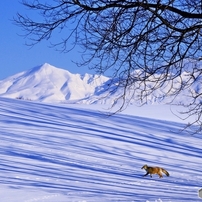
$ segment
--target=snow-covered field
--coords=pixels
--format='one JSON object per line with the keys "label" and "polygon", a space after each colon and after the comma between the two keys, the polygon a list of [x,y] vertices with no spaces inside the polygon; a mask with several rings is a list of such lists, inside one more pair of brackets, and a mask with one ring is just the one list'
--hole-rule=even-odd
{"label": "snow-covered field", "polygon": [[[0,182],[0,202],[106,202],[115,201],[168,202],[202,201],[198,196],[198,191],[202,186],[202,172],[201,168],[202,160],[202,137],[198,135],[192,136],[185,132],[179,132],[183,127],[183,123],[172,122],[123,114],[108,117],[94,109],[83,108],[79,105],[52,105],[13,99],[0,98]],[[145,164],[163,167],[170,173],[170,177],[159,178],[155,174],[152,179],[148,176],[144,177],[145,171],[140,168]]]}

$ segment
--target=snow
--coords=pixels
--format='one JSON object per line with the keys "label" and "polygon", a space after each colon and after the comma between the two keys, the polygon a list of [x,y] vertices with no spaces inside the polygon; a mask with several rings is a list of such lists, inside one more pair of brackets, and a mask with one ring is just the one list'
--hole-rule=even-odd
{"label": "snow", "polygon": [[44,64],[36,67],[29,70],[15,75],[7,78],[1,81],[0,82],[0,96],[10,98],[37,101],[49,103],[65,101],[79,100],[89,96],[95,93],[95,89],[99,86],[103,86],[101,85],[110,79],[104,76],[92,75],[86,74],[83,76],[79,74],[73,74],[66,70],[61,69],[53,66],[47,63]]}
{"label": "snow", "polygon": [[[1,178],[0,197],[2,202],[102,202],[121,201],[168,202],[201,201],[197,193],[202,187],[201,163],[202,145],[201,134],[191,135],[193,131],[183,130],[186,123],[194,121],[194,117],[184,120],[178,117],[183,110],[178,105],[165,105],[163,93],[166,88],[157,90],[148,99],[148,104],[141,107],[131,102],[127,109],[120,113],[108,117],[109,112],[114,112],[117,108],[110,109],[111,105],[117,97],[121,95],[122,90],[118,89],[116,93],[113,92],[114,85],[109,89],[110,78],[102,76],[86,74],[85,75],[73,74],[68,71],[58,68],[46,63],[0,81],[0,160]],[[152,179],[148,176],[144,177],[145,171],[140,168],[145,164],[163,167],[170,173],[170,177],[165,176],[160,180],[156,174]],[[185,89],[176,100],[180,103],[189,102],[187,92],[201,93],[201,78],[198,77],[197,81],[189,89]],[[187,63],[187,70],[189,70],[192,63]],[[182,78],[186,80],[186,74],[182,72]],[[177,79],[174,87],[178,85]]]}
{"label": "snow", "polygon": [[[37,101],[48,103],[61,103],[96,104],[111,105],[115,103],[121,105],[122,103],[123,88],[119,87],[117,90],[117,83],[120,78],[109,78],[102,75],[94,75],[86,74],[82,75],[78,74],[73,74],[66,70],[55,67],[47,63],[35,67],[27,71],[19,73],[0,81],[0,97]],[[150,94],[151,88],[153,85],[158,86],[153,82],[147,82],[147,90],[148,95],[143,99],[140,92],[141,86],[141,82],[135,82],[134,85],[128,86],[125,98],[125,103],[132,105],[141,105],[142,102],[150,105],[162,103],[170,103],[175,98],[174,104],[178,105],[180,104],[184,104],[188,105],[194,101],[197,103],[201,102],[200,94],[202,87],[202,77],[200,77],[198,72],[192,72],[193,78],[187,77],[188,71],[194,71],[194,66],[197,66],[198,70],[202,68],[202,61],[186,61],[185,70],[181,75],[170,81],[169,80],[162,85],[158,84],[162,86]],[[178,92],[178,90],[182,88],[182,83],[186,83],[188,87],[184,89],[175,97],[172,93]],[[154,75],[152,79],[156,79],[162,75]],[[193,94],[194,95],[199,98],[193,101]],[[138,70],[135,74],[139,75],[142,71]],[[194,77],[198,79],[193,80]]]}
{"label": "snow", "polygon": [[[0,160],[0,178],[1,182],[0,189],[0,197],[2,202],[100,202],[123,201],[128,202],[132,201],[149,202],[169,202],[202,201],[198,196],[198,190],[202,188],[201,161],[202,151],[201,147],[202,143],[201,135],[191,135],[186,131],[181,131],[185,124],[172,120],[172,112],[169,116],[171,121],[165,120],[167,115],[162,116],[147,108],[136,111],[136,116],[127,114],[118,114],[106,117],[104,107],[87,105],[71,104],[51,104],[15,99],[4,98],[0,97]],[[144,177],[145,171],[140,168],[145,164],[162,167],[170,173],[170,177],[165,176],[160,179],[156,174],[152,178],[148,176]]]}

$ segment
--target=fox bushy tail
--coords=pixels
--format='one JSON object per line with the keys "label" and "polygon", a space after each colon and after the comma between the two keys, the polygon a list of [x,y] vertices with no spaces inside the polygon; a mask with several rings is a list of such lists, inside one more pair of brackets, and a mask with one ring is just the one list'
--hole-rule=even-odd
{"label": "fox bushy tail", "polygon": [[167,172],[169,171],[166,171],[166,170],[162,168],[162,172],[168,176],[171,175]]}

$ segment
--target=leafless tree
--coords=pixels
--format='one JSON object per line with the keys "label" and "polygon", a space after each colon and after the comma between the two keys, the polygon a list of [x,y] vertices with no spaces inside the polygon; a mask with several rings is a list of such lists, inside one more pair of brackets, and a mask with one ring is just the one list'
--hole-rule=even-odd
{"label": "leafless tree", "polygon": [[[45,39],[50,39],[54,33],[59,31],[63,37],[59,42],[53,45],[59,47],[63,51],[71,51],[76,45],[80,45],[83,49],[82,60],[77,64],[82,65],[87,65],[91,68],[95,69],[97,73],[102,74],[112,69],[114,81],[109,84],[109,87],[118,86],[114,90],[123,88],[123,93],[118,96],[116,101],[121,100],[122,104],[118,110],[123,110],[133,98],[137,100],[142,104],[148,102],[148,98],[159,89],[163,87],[162,96],[171,96],[174,100],[182,91],[187,90],[190,101],[181,105],[187,110],[182,112],[188,116],[195,116],[195,120],[190,125],[196,123],[202,129],[202,91],[191,88],[196,82],[200,82],[202,71],[201,59],[202,55],[202,0],[92,0],[54,0],[52,1],[38,0],[21,1],[23,5],[40,15],[29,17],[18,13],[15,22],[24,29],[26,37],[30,38],[31,46]],[[191,66],[185,65],[187,60]]]}

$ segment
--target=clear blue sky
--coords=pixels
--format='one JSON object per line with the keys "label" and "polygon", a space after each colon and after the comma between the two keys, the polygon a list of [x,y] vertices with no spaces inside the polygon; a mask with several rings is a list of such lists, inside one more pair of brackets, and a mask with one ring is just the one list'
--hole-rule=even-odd
{"label": "clear blue sky", "polygon": [[[82,74],[87,73],[94,74],[94,72],[86,67],[77,67],[72,61],[79,60],[80,56],[78,52],[75,50],[70,53],[63,53],[55,51],[53,48],[49,48],[50,43],[49,41],[45,41],[36,45],[32,48],[25,45],[26,39],[18,35],[23,33],[20,28],[13,24],[12,20],[16,13],[18,12],[22,14],[28,12],[26,8],[21,5],[18,0],[0,0],[0,27],[1,25],[0,34],[0,80],[13,75],[20,72],[30,69],[33,67],[40,65],[46,62],[54,66],[65,69],[73,73],[78,73]],[[57,36],[60,38],[60,35]]]}

